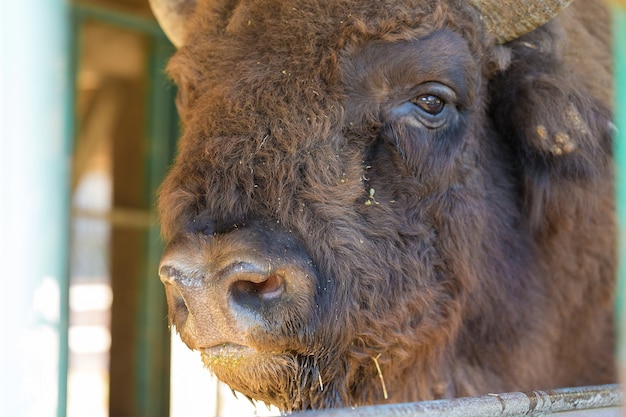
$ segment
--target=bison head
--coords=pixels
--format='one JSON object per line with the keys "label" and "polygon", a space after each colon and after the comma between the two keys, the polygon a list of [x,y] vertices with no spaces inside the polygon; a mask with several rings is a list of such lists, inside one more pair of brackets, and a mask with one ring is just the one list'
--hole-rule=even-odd
{"label": "bison head", "polygon": [[[570,6],[559,20],[522,35],[550,18],[561,5],[541,1],[525,10],[511,2],[395,0],[305,0],[294,2],[271,0],[170,0],[154,7],[179,49],[167,69],[179,87],[178,105],[183,127],[178,156],[160,191],[159,209],[166,248],[159,271],[167,293],[171,323],[189,347],[201,352],[205,365],[233,389],[286,410],[405,401],[611,380],[611,311],[613,255],[610,150],[610,80],[606,30],[596,24],[607,16],[595,2]],[[581,50],[592,59],[585,63],[574,51]]]}

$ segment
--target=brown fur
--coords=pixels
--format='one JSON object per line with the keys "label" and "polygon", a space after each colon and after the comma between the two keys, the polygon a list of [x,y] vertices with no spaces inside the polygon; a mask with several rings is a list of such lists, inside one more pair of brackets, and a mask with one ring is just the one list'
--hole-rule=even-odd
{"label": "brown fur", "polygon": [[[167,289],[172,321],[190,347],[203,351],[206,365],[233,389],[286,410],[394,402],[614,382],[612,304],[615,258],[610,129],[610,65],[606,11],[594,0],[578,0],[554,21],[504,46],[482,31],[477,11],[456,0],[340,0],[334,1],[202,0],[189,24],[188,38],[167,69],[180,88],[179,107],[184,127],[176,162],[161,189],[159,207],[164,238],[169,243],[164,261],[188,265],[190,288]],[[246,257],[275,263],[287,286],[281,299],[237,316],[219,309],[232,307],[232,290],[211,273],[219,260]],[[443,128],[426,129],[403,107],[432,80],[448,85],[454,92],[453,112]],[[208,349],[221,343],[253,347],[244,355]]]}

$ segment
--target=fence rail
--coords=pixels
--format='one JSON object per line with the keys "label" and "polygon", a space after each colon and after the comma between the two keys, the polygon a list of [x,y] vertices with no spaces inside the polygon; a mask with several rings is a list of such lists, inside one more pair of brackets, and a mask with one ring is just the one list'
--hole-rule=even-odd
{"label": "fence rail", "polygon": [[557,416],[622,417],[623,393],[622,387],[618,385],[603,385],[586,387],[557,389],[544,391],[518,392],[499,394],[493,394],[477,397],[372,406],[304,412],[292,414],[291,417],[460,417],[516,417],[520,416],[533,417]]}

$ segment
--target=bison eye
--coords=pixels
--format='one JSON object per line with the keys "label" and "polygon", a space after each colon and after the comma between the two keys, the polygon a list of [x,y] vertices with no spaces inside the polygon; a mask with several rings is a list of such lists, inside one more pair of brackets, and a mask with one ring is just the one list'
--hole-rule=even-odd
{"label": "bison eye", "polygon": [[441,99],[434,95],[426,94],[417,97],[410,101],[420,108],[424,111],[431,115],[437,115],[442,112],[445,106],[445,102]]}
{"label": "bison eye", "polygon": [[439,129],[452,121],[457,113],[458,97],[453,89],[442,83],[431,81],[417,86],[409,92],[408,100],[404,103],[405,109],[409,111],[423,126],[429,129]]}

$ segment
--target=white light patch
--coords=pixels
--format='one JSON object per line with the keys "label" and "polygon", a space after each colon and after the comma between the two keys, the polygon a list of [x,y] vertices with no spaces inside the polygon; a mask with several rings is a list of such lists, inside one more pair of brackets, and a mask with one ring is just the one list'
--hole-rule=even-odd
{"label": "white light patch", "polygon": [[69,330],[69,346],[70,350],[76,353],[105,353],[109,351],[111,344],[111,336],[108,328],[104,326],[71,326]]}
{"label": "white light patch", "polygon": [[35,290],[33,296],[33,303],[32,308],[37,318],[40,318],[49,323],[57,323],[60,319],[60,291],[58,283],[52,276],[45,276],[39,285]]}
{"label": "white light patch", "polygon": [[113,298],[112,290],[109,285],[101,283],[95,284],[76,284],[71,286],[70,291],[70,309],[75,312],[98,311],[106,311],[111,307]]}

